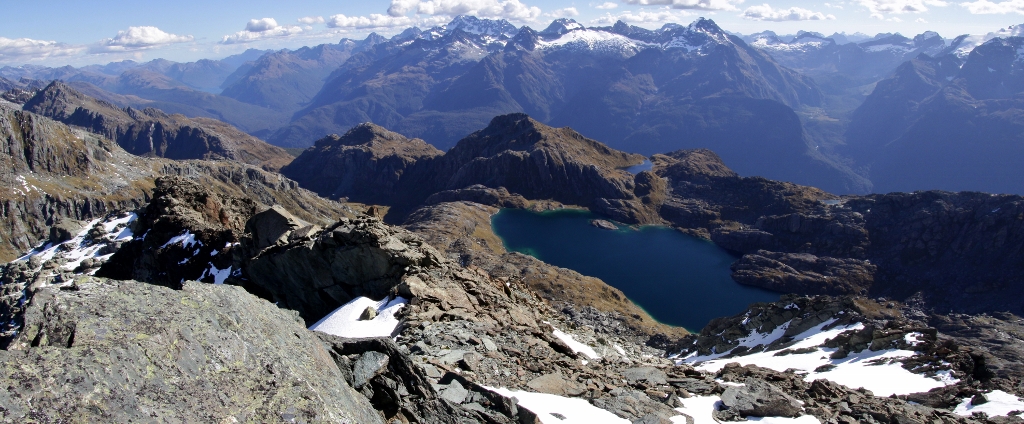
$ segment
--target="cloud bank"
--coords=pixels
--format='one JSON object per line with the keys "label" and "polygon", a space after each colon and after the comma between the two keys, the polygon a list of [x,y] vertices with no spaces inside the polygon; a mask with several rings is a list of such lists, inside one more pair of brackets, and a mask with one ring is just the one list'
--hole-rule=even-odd
{"label": "cloud bank", "polygon": [[1010,0],[999,2],[994,2],[987,0],[978,0],[973,2],[966,2],[960,3],[961,6],[967,8],[970,13],[975,14],[1004,14],[1015,13],[1024,15],[1024,0]]}
{"label": "cloud bank", "polygon": [[775,22],[796,21],[827,20],[832,20],[836,19],[834,15],[817,12],[797,7],[793,7],[786,9],[774,9],[766,3],[749,7],[742,13],[742,17],[753,20],[762,21],[771,21]]}
{"label": "cloud bank", "polygon": [[53,57],[70,56],[78,54],[86,49],[81,46],[75,46],[53,41],[36,40],[27,38],[12,39],[0,37],[0,63],[13,63],[17,62],[41,60]]}
{"label": "cloud bank", "polygon": [[453,16],[462,14],[473,15],[482,18],[496,18],[517,21],[532,21],[541,15],[541,8],[527,5],[518,0],[392,0],[387,12],[391,17],[403,17],[411,13],[419,15],[440,15]]}

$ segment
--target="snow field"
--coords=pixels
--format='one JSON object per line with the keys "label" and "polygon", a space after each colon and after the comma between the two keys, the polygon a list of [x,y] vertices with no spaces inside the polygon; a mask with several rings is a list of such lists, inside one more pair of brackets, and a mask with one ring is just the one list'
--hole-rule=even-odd
{"label": "snow field", "polygon": [[[728,363],[737,362],[743,365],[751,364],[779,371],[794,370],[804,375],[804,380],[809,382],[818,379],[826,379],[853,388],[864,388],[871,391],[877,396],[885,396],[924,392],[934,388],[954,384],[958,381],[948,371],[938,373],[934,377],[913,373],[903,367],[898,360],[915,356],[915,351],[894,349],[878,351],[865,350],[858,353],[852,353],[841,359],[831,359],[830,355],[838,349],[821,347],[827,340],[835,337],[846,331],[863,329],[862,323],[823,330],[836,321],[832,319],[810,329],[794,337],[797,342],[787,348],[791,350],[815,348],[807,353],[794,353],[778,356],[779,351],[756,352],[726,359],[719,359],[729,352],[700,356],[693,354],[678,362],[692,364],[698,369],[716,373]],[[787,322],[766,335],[755,332],[739,341],[741,346],[752,347],[760,344],[766,345],[781,337],[789,326]],[[919,335],[911,334],[905,337],[907,341],[917,342]]]}

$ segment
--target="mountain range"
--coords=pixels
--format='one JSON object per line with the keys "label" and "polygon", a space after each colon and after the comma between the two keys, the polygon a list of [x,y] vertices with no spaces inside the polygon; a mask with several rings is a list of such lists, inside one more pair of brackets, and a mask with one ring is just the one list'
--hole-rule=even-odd
{"label": "mountain range", "polygon": [[[120,108],[159,109],[167,113],[220,120],[278,146],[302,149],[330,134],[341,134],[366,121],[424,141],[443,151],[499,114],[524,113],[544,124],[569,127],[618,149],[645,155],[680,149],[710,148],[742,176],[758,176],[816,186],[840,194],[925,189],[974,190],[1020,193],[1022,188],[999,182],[1015,159],[1008,153],[1014,137],[1012,72],[997,78],[1009,84],[999,92],[979,86],[992,78],[969,70],[990,68],[971,53],[987,43],[1005,43],[1019,32],[1016,26],[982,35],[945,38],[931,31],[911,37],[890,33],[876,35],[800,32],[790,37],[764,32],[745,36],[730,34],[708,19],[651,30],[619,22],[609,27],[586,27],[570,19],[558,19],[540,31],[498,20],[461,16],[444,25],[427,29],[411,28],[387,39],[374,33],[364,39],[279,51],[250,50],[224,59],[177,63],[161,60],[56,68],[29,66],[0,68],[0,86],[19,104],[57,78],[77,91]],[[922,63],[942,62],[942,77],[918,83],[934,87],[930,93],[900,91],[912,72],[930,76]],[[942,128],[947,121],[980,127],[981,131],[966,133]],[[961,116],[982,104],[980,115]]]}

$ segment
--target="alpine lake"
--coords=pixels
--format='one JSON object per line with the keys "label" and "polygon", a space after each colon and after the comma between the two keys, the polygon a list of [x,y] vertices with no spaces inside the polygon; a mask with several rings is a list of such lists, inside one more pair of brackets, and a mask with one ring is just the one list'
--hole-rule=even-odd
{"label": "alpine lake", "polygon": [[780,294],[758,288],[738,284],[731,277],[730,264],[739,258],[712,243],[667,227],[655,226],[630,227],[618,225],[616,230],[599,228],[591,224],[598,216],[588,211],[566,209],[546,212],[536,212],[519,209],[503,209],[492,217],[492,229],[502,240],[506,249],[530,255],[550,264],[574,270],[584,275],[595,277],[620,290],[631,300],[660,322],[698,332],[712,319],[742,313],[750,303],[777,301]]}

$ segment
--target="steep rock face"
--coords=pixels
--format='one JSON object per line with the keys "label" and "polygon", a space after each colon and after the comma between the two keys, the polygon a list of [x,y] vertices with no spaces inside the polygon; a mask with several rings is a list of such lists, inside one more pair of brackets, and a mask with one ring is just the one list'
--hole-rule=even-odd
{"label": "steep rock face", "polygon": [[168,115],[156,109],[137,110],[130,108],[121,109],[111,104],[91,98],[56,80],[25,103],[24,109],[72,125],[82,127],[115,141],[128,152],[142,156],[152,155],[172,159],[230,159],[262,167],[269,170],[278,170],[292,159],[283,149],[268,144],[219,121],[203,118],[193,120],[180,115]]}
{"label": "steep rock face", "polygon": [[385,422],[366,400],[351,388],[320,341],[291,314],[236,287],[188,283],[179,291],[138,282],[83,278],[70,290],[46,289],[36,296],[26,313],[26,327],[9,351],[0,351],[0,379],[7,388],[0,396],[4,420],[18,421],[28,419],[59,421],[72,417],[87,421],[254,421],[293,420],[374,423]]}
{"label": "steep rock face", "polygon": [[283,174],[297,181],[304,187],[329,198],[348,198],[353,201],[374,204],[389,204],[394,202],[396,195],[409,190],[406,186],[415,185],[415,180],[430,176],[422,171],[434,159],[444,154],[420,139],[410,139],[373,124],[365,123],[354,127],[343,136],[331,135],[317,141],[313,147],[304,152],[289,165],[282,169]]}
{"label": "steep rock face", "polygon": [[903,299],[919,291],[937,311],[947,308],[972,312],[999,310],[1021,311],[1021,303],[1011,300],[1024,294],[1023,265],[1019,259],[1024,249],[1024,197],[1008,195],[997,196],[981,193],[915,192],[875,195],[849,201],[850,210],[865,215],[865,228],[871,235],[870,261],[878,266],[879,273],[875,278],[886,282],[877,292]]}
{"label": "steep rock face", "polygon": [[63,217],[78,219],[102,216],[114,210],[130,209],[144,205],[149,196],[147,179],[152,175],[144,161],[126,153],[113,143],[83,131],[74,129],[40,116],[0,105],[0,160],[4,164],[0,176],[3,186],[0,190],[0,213],[4,218],[5,225],[0,228],[0,259],[11,260],[20,252],[27,251],[48,234],[48,226]]}

